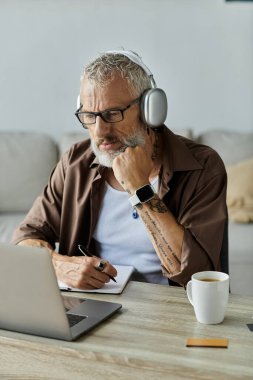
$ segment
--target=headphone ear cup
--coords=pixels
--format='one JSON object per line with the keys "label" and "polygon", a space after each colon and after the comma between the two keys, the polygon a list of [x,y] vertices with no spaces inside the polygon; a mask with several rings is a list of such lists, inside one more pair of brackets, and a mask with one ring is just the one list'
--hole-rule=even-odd
{"label": "headphone ear cup", "polygon": [[167,113],[167,98],[165,93],[162,89],[158,88],[151,88],[153,89],[146,90],[143,94],[140,101],[141,115],[142,121],[150,127],[152,128],[156,128],[163,125],[166,119]]}

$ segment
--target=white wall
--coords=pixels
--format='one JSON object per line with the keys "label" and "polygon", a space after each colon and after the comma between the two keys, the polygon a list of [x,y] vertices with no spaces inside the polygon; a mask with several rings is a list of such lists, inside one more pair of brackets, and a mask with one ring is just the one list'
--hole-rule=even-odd
{"label": "white wall", "polygon": [[253,131],[253,3],[227,3],[222,0],[0,0],[0,130],[30,130],[43,131],[57,137],[64,131],[82,131],[73,115],[76,107],[76,97],[79,87],[79,78],[84,63],[102,51],[123,46],[138,52],[154,74],[157,84],[166,91],[169,102],[169,111],[167,123],[171,128],[193,127],[196,133],[210,129],[219,128],[248,131]]}

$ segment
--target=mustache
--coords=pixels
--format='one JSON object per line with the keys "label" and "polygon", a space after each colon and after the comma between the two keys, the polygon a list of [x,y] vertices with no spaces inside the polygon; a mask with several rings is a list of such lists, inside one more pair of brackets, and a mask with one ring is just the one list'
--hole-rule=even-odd
{"label": "mustache", "polygon": [[120,140],[116,137],[112,135],[108,135],[110,136],[106,136],[106,138],[96,138],[94,142],[97,147],[103,143],[107,143],[118,142],[122,144],[122,147],[118,150],[120,151],[124,151],[127,147],[131,147],[133,148],[137,146],[137,145],[141,145],[143,146],[145,141],[144,140],[143,136],[139,135],[136,135],[130,136],[121,140]]}
{"label": "mustache", "polygon": [[108,136],[105,138],[99,138],[95,139],[95,144],[98,146],[102,144],[103,143],[111,143],[119,140],[116,137],[112,136]]}

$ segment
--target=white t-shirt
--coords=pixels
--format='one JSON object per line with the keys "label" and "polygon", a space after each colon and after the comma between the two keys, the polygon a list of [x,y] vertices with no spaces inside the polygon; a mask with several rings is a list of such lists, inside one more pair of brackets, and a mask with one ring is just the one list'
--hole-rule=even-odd
{"label": "white t-shirt", "polygon": [[[168,280],[162,274],[160,261],[149,238],[143,223],[140,217],[134,218],[135,210],[131,205],[129,201],[129,193],[116,190],[106,183],[104,196],[99,215],[98,222],[93,237],[95,239],[97,247],[100,253],[101,258],[108,260],[113,264],[124,265],[131,265],[135,267],[136,271],[133,277],[135,279],[155,283],[161,283],[168,284]],[[157,192],[158,176],[152,183]]]}

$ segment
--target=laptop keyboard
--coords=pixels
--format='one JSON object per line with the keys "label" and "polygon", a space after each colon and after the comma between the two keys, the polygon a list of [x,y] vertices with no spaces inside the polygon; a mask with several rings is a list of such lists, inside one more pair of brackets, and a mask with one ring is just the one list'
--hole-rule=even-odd
{"label": "laptop keyboard", "polygon": [[72,327],[83,320],[84,319],[88,317],[84,316],[83,316],[71,314],[66,314],[68,319],[69,325],[71,327]]}

